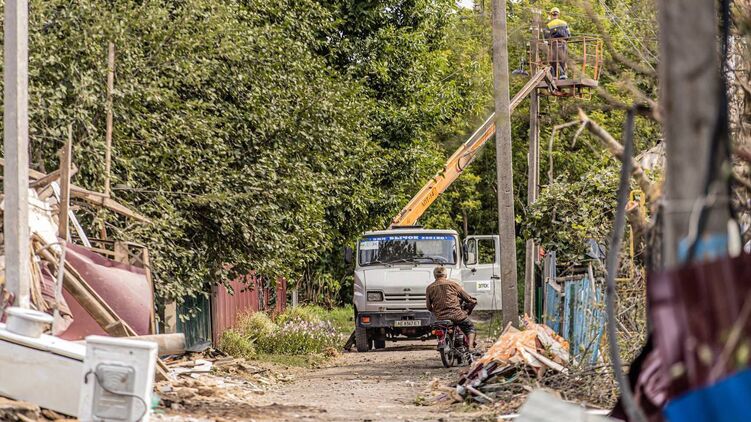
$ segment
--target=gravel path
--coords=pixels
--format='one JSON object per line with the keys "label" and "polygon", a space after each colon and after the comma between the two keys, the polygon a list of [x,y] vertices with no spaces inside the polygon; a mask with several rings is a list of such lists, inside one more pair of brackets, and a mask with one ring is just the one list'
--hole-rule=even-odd
{"label": "gravel path", "polygon": [[434,378],[456,379],[458,369],[444,369],[431,342],[386,347],[387,349],[365,353],[347,353],[337,359],[328,367],[307,371],[298,375],[295,381],[278,390],[259,397],[260,401],[270,409],[276,406],[296,409],[283,415],[275,415],[274,420],[347,421],[464,421],[487,420],[476,412],[448,412],[446,408],[416,405],[415,400]]}

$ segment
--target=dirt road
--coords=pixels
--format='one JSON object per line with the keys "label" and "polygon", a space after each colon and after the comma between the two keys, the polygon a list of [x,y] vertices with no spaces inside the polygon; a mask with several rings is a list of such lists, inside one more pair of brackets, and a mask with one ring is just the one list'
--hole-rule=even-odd
{"label": "dirt road", "polygon": [[419,343],[410,345],[391,346],[384,350],[363,353],[347,353],[335,360],[332,365],[300,374],[294,382],[277,391],[270,392],[258,399],[272,409],[275,403],[291,407],[281,415],[275,415],[275,420],[350,421],[464,421],[484,420],[478,412],[454,412],[449,414],[445,408],[416,405],[416,398],[428,385],[433,378],[455,379],[457,370],[448,370],[442,367],[438,354],[431,343]]}

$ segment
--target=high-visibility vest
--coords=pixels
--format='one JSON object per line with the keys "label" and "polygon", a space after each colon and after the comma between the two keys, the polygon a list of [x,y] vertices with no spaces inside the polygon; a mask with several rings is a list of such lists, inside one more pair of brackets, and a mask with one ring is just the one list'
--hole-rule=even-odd
{"label": "high-visibility vest", "polygon": [[555,19],[552,20],[547,23],[546,37],[555,38],[569,38],[570,34],[567,22],[561,19]]}

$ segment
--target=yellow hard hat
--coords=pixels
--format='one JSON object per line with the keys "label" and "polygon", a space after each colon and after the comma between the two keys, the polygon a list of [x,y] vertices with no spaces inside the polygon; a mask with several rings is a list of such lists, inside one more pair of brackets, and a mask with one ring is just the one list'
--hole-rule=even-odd
{"label": "yellow hard hat", "polygon": [[559,8],[555,7],[553,7],[550,11],[549,13],[552,14],[560,14],[560,12]]}

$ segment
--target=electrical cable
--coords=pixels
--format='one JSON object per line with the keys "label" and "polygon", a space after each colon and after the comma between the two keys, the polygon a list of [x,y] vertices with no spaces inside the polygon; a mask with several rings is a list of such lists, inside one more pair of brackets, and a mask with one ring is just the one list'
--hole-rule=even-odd
{"label": "electrical cable", "polygon": [[625,210],[629,196],[633,149],[634,120],[637,108],[633,107],[627,111],[627,117],[624,127],[624,147],[617,198],[617,203],[614,226],[612,234],[611,241],[606,260],[606,273],[607,286],[606,293],[607,331],[608,342],[611,360],[616,378],[619,385],[624,409],[630,421],[639,422],[646,422],[645,416],[635,401],[629,382],[623,371],[617,339],[615,320],[615,276],[618,268],[620,247],[623,240],[626,219]]}
{"label": "electrical cable", "polygon": [[96,370],[90,370],[85,374],[84,379],[84,383],[87,384],[88,382],[89,375],[93,374],[98,385],[106,392],[114,395],[133,398],[137,399],[141,403],[143,407],[143,412],[132,422],[137,422],[141,421],[148,411],[149,407],[143,398],[136,394],[125,392],[120,392],[109,389],[104,383],[100,377],[98,370],[101,364],[97,366]]}

